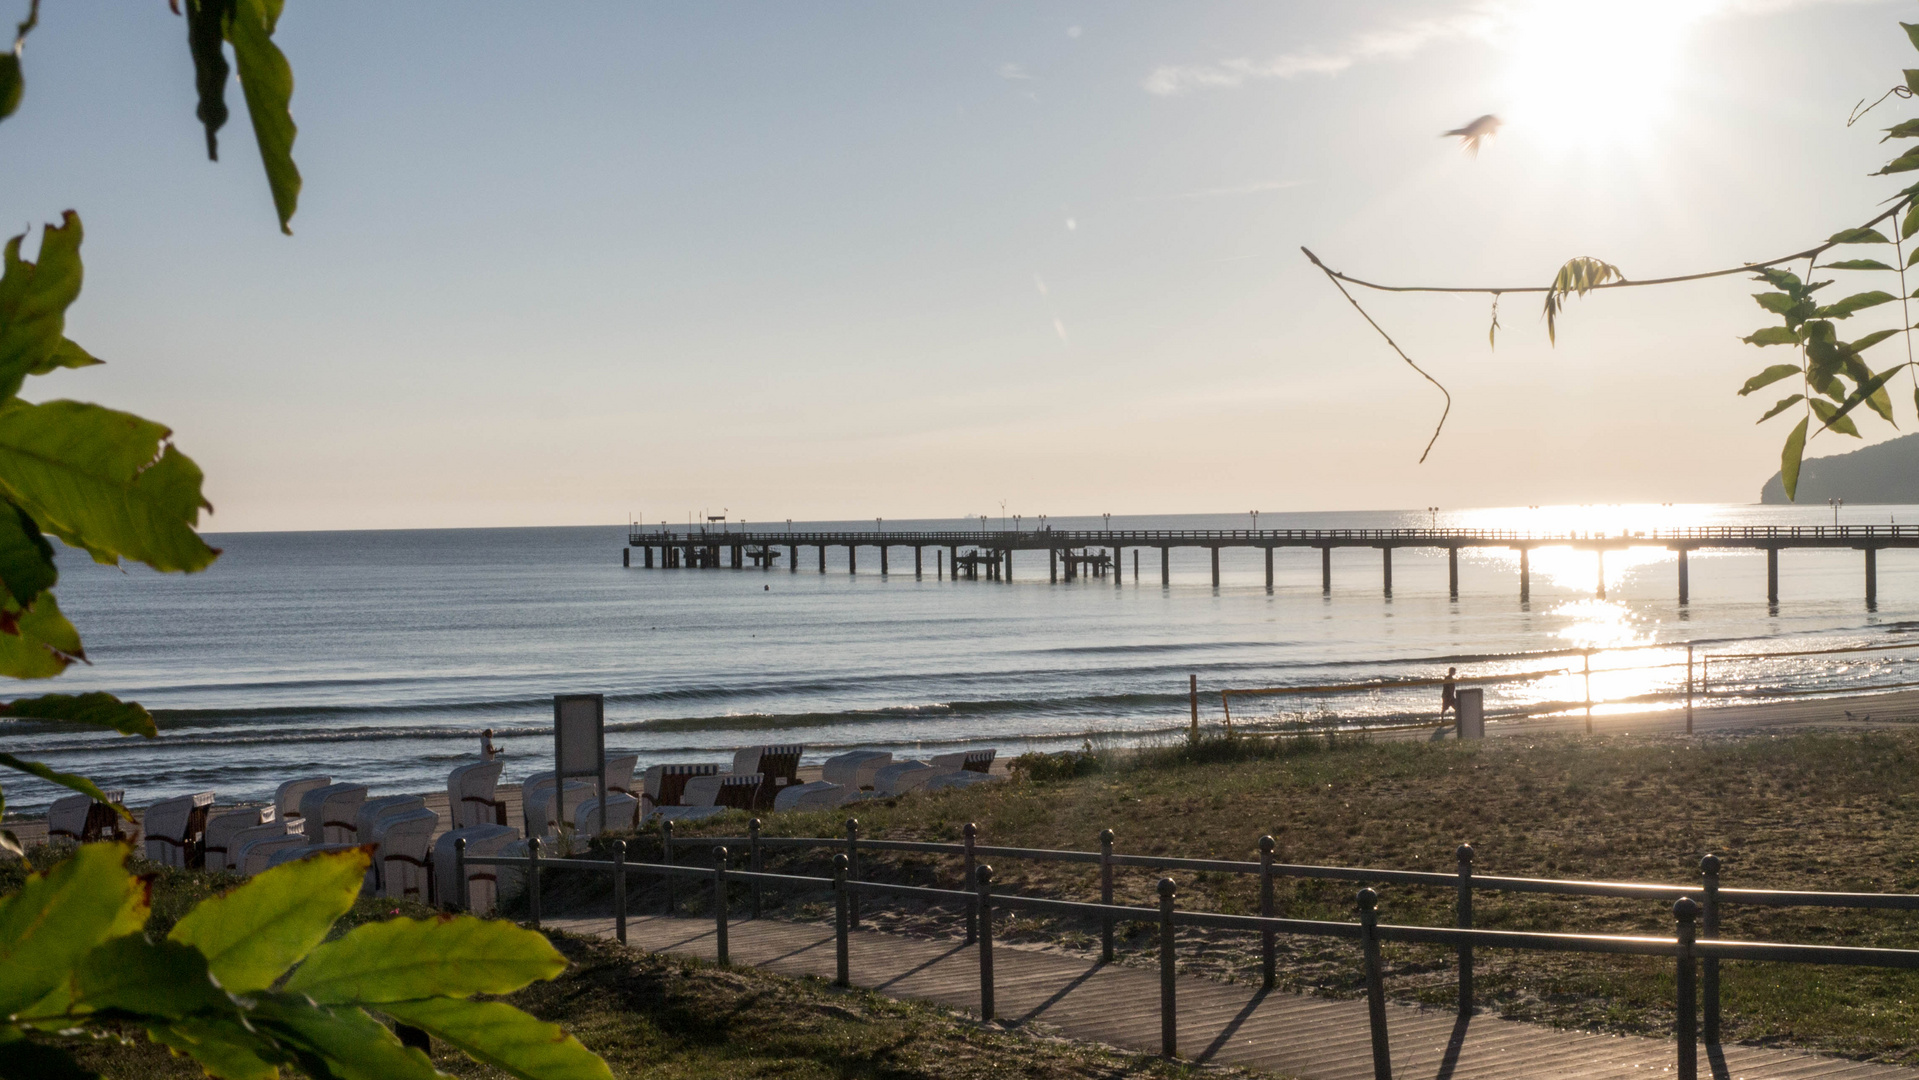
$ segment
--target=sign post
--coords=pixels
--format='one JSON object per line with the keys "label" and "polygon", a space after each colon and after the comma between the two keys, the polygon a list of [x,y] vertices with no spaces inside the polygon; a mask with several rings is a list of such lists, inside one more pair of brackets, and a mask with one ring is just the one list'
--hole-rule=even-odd
{"label": "sign post", "polygon": [[555,787],[556,817],[564,822],[564,793],[568,778],[593,777],[600,813],[604,816],[605,798],[604,694],[566,694],[554,696]]}
{"label": "sign post", "polygon": [[1484,739],[1485,729],[1483,706],[1483,688],[1461,688],[1458,692],[1456,711],[1457,739]]}

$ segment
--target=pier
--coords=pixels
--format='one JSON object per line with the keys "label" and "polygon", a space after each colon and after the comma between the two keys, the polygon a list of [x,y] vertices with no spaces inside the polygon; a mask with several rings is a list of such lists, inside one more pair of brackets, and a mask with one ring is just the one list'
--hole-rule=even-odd
{"label": "pier", "polygon": [[1331,593],[1334,549],[1369,549],[1379,552],[1383,594],[1391,597],[1393,551],[1404,548],[1446,551],[1450,596],[1459,597],[1458,552],[1471,548],[1505,548],[1519,553],[1518,592],[1522,602],[1530,599],[1530,552],[1540,548],[1567,548],[1597,553],[1597,595],[1605,597],[1604,553],[1652,546],[1677,552],[1676,590],[1680,605],[1690,602],[1689,552],[1701,550],[1749,550],[1767,553],[1767,603],[1777,606],[1781,551],[1804,549],[1850,549],[1863,553],[1863,596],[1869,609],[1877,603],[1877,552],[1889,548],[1919,548],[1919,526],[1722,526],[1663,530],[1549,534],[1504,530],[1399,529],[1145,530],[851,531],[845,532],[630,529],[622,565],[670,569],[757,566],[765,571],[783,559],[788,572],[799,571],[801,548],[815,548],[819,573],[826,573],[828,548],[846,548],[848,573],[857,573],[859,549],[876,549],[879,573],[890,574],[890,552],[910,549],[916,578],[924,575],[926,549],[934,549],[937,576],[1013,581],[1015,552],[1046,552],[1048,581],[1110,578],[1121,585],[1124,551],[1132,549],[1134,578],[1139,576],[1141,550],[1157,551],[1161,586],[1170,584],[1171,552],[1177,548],[1205,549],[1209,554],[1213,587],[1220,584],[1220,550],[1244,547],[1263,551],[1266,588],[1274,587],[1274,551],[1284,548],[1314,548],[1321,552],[1322,591]]}

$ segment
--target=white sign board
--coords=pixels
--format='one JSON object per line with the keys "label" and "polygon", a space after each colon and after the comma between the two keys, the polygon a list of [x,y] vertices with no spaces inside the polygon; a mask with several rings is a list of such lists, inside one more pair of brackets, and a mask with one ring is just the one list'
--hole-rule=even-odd
{"label": "white sign board", "polygon": [[1462,739],[1483,739],[1485,735],[1483,707],[1484,688],[1464,688],[1457,691],[1457,723],[1458,737]]}
{"label": "white sign board", "polygon": [[557,798],[563,798],[566,779],[576,777],[592,779],[602,807],[605,797],[604,694],[572,694],[554,696],[554,727]]}

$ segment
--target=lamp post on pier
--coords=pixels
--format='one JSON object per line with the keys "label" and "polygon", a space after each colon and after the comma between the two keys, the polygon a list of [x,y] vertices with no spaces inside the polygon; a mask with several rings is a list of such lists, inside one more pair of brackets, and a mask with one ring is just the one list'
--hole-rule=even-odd
{"label": "lamp post on pier", "polygon": [[1828,500],[1833,512],[1834,527],[1838,527],[1838,514],[1839,510],[1843,505],[1843,498],[1839,497],[1833,497]]}

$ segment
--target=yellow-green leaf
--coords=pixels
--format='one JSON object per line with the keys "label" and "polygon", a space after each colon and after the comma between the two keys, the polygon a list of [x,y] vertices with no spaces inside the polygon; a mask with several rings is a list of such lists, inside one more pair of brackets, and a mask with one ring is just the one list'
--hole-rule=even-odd
{"label": "yellow-green leaf", "polygon": [[233,0],[225,29],[227,40],[232,44],[241,84],[283,233],[291,234],[289,223],[296,210],[302,180],[290,153],[298,130],[289,113],[294,78],[289,64],[272,39],[283,0]]}
{"label": "yellow-green leaf", "polygon": [[612,1080],[607,1064],[554,1024],[546,1023],[499,1001],[480,1002],[448,998],[434,998],[416,1001],[387,1003],[378,1008],[398,1021],[422,1029],[484,1063],[492,1065],[524,1080]]}
{"label": "yellow-green leaf", "polygon": [[23,679],[51,678],[60,674],[74,661],[84,659],[84,651],[77,631],[61,611],[53,592],[43,592],[31,608],[16,618],[12,633],[0,632],[0,675]]}
{"label": "yellow-green leaf", "polygon": [[168,938],[197,947],[206,957],[212,974],[228,991],[247,993],[266,988],[317,946],[337,919],[351,908],[359,893],[370,858],[370,847],[322,853],[275,867],[227,893],[204,900],[177,923]]}
{"label": "yellow-green leaf", "polygon": [[25,261],[19,253],[26,234],[11,238],[4,247],[4,273],[0,275],[0,401],[15,396],[28,374],[50,370],[73,358],[64,334],[66,310],[80,294],[83,272],[79,249],[84,231],[77,213],[65,211],[62,225],[45,225],[36,262]]}
{"label": "yellow-green leaf", "polygon": [[1853,420],[1848,416],[1840,416],[1840,407],[1816,398],[1809,402],[1814,413],[1821,419],[1823,428],[1856,437],[1861,437]]}
{"label": "yellow-green leaf", "polygon": [[0,609],[14,614],[32,605],[39,596],[57,582],[58,574],[51,545],[31,518],[16,507],[0,502],[0,587],[7,594],[0,597]]}
{"label": "yellow-green leaf", "polygon": [[553,978],[565,970],[566,961],[542,934],[502,921],[456,916],[427,920],[398,919],[361,925],[340,939],[318,946],[285,984],[286,991],[304,994],[323,1004],[385,1002],[439,996],[465,997],[475,993],[507,994],[534,981]]}
{"label": "yellow-green leaf", "polygon": [[194,947],[171,941],[149,942],[144,935],[131,934],[102,943],[83,958],[76,969],[74,1009],[91,1012],[110,1010],[147,1018],[176,1020],[195,1015],[239,1015],[235,1002],[212,981],[204,956]]}
{"label": "yellow-green leaf", "polygon": [[1846,229],[1834,234],[1828,239],[1827,244],[1891,243],[1889,239],[1875,229],[1862,227]]}
{"label": "yellow-green leaf", "polygon": [[1822,264],[1821,268],[1825,269],[1848,270],[1880,270],[1889,271],[1895,269],[1880,260],[1864,259],[1848,259]]}
{"label": "yellow-green leaf", "polygon": [[1903,153],[1872,175],[1891,175],[1909,171],[1919,167],[1919,146]]}
{"label": "yellow-green leaf", "polygon": [[297,1051],[309,1074],[337,1080],[445,1080],[422,1051],[402,1046],[390,1030],[357,1007],[323,1007],[291,993],[262,994],[250,1017],[251,1023]]}
{"label": "yellow-green leaf", "polygon": [[0,407],[0,490],[46,531],[90,553],[98,563],[115,564],[124,556],[166,572],[202,569],[218,555],[194,530],[201,509],[211,509],[201,494],[202,475],[198,467],[166,441],[172,434],[167,428],[134,415],[89,404],[60,400],[32,405],[15,400]]}
{"label": "yellow-green leaf", "polygon": [[148,914],[149,883],[128,873],[125,864],[131,846],[117,841],[82,845],[72,856],[42,873],[31,874],[18,892],[0,901],[0,1017],[12,1015],[39,1001],[71,977],[80,960],[105,940],[139,932]]}
{"label": "yellow-green leaf", "polygon": [[152,1040],[194,1060],[210,1075],[226,1080],[278,1080],[280,1074],[273,1061],[283,1060],[292,1065],[292,1059],[266,1041],[264,1037],[233,1021],[199,1018],[188,1018],[170,1023],[150,1025],[147,1030]]}
{"label": "yellow-green leaf", "polygon": [[90,780],[84,777],[58,772],[38,762],[27,761],[6,753],[0,753],[0,766],[21,771],[88,796],[96,801],[113,806],[121,818],[131,821],[131,816],[124,807],[114,802]]}
{"label": "yellow-green leaf", "polygon": [[1796,364],[1779,364],[1771,366],[1749,379],[1738,392],[1738,396],[1746,396],[1759,389],[1785,378],[1801,374],[1801,368]]}
{"label": "yellow-green leaf", "polygon": [[1763,308],[1776,314],[1785,315],[1790,313],[1797,302],[1792,296],[1782,292],[1772,292],[1752,295],[1756,302]]}
{"label": "yellow-green leaf", "polygon": [[19,699],[0,706],[0,715],[10,719],[38,719],[85,724],[108,728],[127,735],[138,735],[150,738],[158,736],[151,713],[136,702],[124,702],[104,692],[95,691],[77,695],[51,694]]}
{"label": "yellow-green leaf", "polygon": [[1807,433],[1809,418],[1802,418],[1789,435],[1782,451],[1781,473],[1783,486],[1789,501],[1796,501],[1796,490]]}
{"label": "yellow-green leaf", "polygon": [[1819,308],[1817,314],[1823,318],[1845,318],[1858,311],[1889,302],[1898,298],[1878,289],[1851,295],[1833,303]]}
{"label": "yellow-green leaf", "polygon": [[1799,344],[1800,334],[1790,327],[1780,326],[1767,326],[1742,339],[1743,342],[1757,346],[1786,345]]}
{"label": "yellow-green leaf", "polygon": [[1804,400],[1804,394],[1796,393],[1788,397],[1780,400],[1763,415],[1756,423],[1761,423],[1777,415],[1797,402]]}

